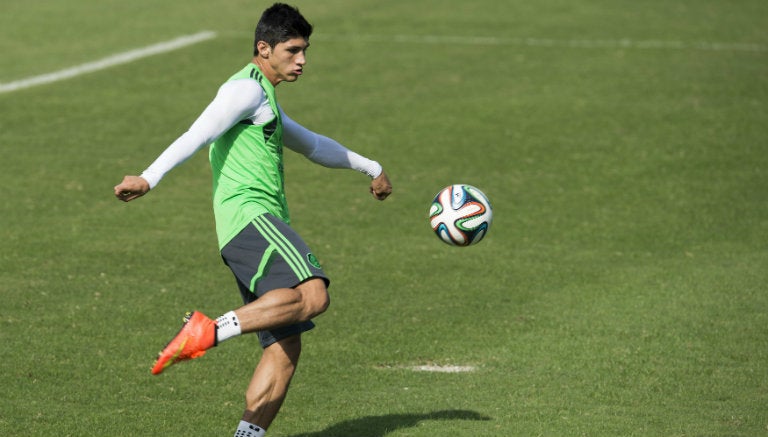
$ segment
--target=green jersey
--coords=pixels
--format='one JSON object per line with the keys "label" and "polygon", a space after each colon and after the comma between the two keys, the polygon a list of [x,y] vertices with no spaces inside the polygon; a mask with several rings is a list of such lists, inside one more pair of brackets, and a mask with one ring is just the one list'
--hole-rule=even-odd
{"label": "green jersey", "polygon": [[290,220],[284,188],[283,153],[283,126],[275,95],[275,88],[263,75],[255,64],[251,63],[230,78],[229,81],[242,79],[257,81],[263,90],[274,115],[272,119],[262,124],[256,124],[250,119],[243,120],[236,124],[210,145],[209,156],[213,179],[213,203],[219,247],[222,248],[256,217],[268,212],[289,224]]}

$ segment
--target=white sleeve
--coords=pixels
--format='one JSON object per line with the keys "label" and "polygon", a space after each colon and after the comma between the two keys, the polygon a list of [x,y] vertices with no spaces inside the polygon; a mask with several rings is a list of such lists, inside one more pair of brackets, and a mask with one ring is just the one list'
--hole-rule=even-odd
{"label": "white sleeve", "polygon": [[378,177],[382,172],[382,166],[377,162],[364,157],[346,148],[335,140],[311,131],[291,119],[280,109],[283,125],[284,144],[288,148],[302,154],[312,161],[329,168],[347,168],[356,170],[366,174],[372,178]]}
{"label": "white sleeve", "polygon": [[213,142],[238,122],[253,113],[263,97],[263,91],[256,81],[248,80],[235,80],[226,82],[220,87],[216,96],[187,131],[175,140],[141,175],[149,184],[151,189],[157,185],[166,173],[186,160],[203,147]]}

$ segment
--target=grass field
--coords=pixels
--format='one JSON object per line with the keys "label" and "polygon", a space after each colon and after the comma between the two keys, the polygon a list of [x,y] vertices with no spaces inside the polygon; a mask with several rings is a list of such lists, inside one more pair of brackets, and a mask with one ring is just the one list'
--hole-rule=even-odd
{"label": "grass field", "polygon": [[[356,172],[322,169],[292,154],[287,156],[288,195],[295,226],[311,245],[332,278],[332,306],[305,338],[305,352],[286,403],[268,435],[272,437],[538,436],[768,436],[768,26],[768,2],[757,0],[606,1],[326,1],[297,3],[316,28],[305,77],[277,89],[283,108],[297,121],[383,163],[396,192],[382,204],[369,198],[366,178]],[[0,21],[0,84],[6,84],[207,30],[218,36],[192,46],[50,84],[0,93],[0,242],[0,436],[88,436],[231,435],[242,411],[242,393],[261,350],[252,335],[231,340],[194,362],[177,366],[158,377],[149,374],[154,355],[177,330],[185,310],[198,309],[214,317],[240,304],[234,281],[218,255],[210,205],[210,176],[205,152],[173,171],[147,197],[127,205],[113,199],[112,188],[126,174],[139,173],[194,120],[223,80],[249,60],[252,29],[267,1],[36,1],[4,0]],[[434,193],[456,181],[473,184],[490,196],[496,216],[488,237],[476,247],[450,248],[432,235],[426,215]],[[444,373],[411,370],[423,366],[472,366],[472,372]]]}

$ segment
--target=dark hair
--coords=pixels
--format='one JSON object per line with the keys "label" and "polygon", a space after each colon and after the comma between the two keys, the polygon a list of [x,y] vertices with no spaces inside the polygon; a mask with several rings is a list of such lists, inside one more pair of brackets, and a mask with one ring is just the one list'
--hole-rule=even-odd
{"label": "dark hair", "polygon": [[254,55],[258,54],[257,45],[259,41],[264,41],[274,48],[279,43],[284,42],[290,39],[300,37],[308,40],[312,32],[313,28],[300,13],[298,8],[282,3],[275,3],[264,11],[255,29],[254,44]]}

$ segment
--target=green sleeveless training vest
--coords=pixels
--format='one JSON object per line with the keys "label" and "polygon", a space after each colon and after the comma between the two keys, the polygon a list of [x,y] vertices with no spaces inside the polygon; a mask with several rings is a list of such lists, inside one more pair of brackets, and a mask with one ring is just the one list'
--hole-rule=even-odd
{"label": "green sleeveless training vest", "polygon": [[288,223],[290,220],[284,188],[283,155],[283,128],[276,100],[274,87],[263,75],[257,66],[252,62],[228,80],[256,80],[264,90],[275,117],[264,125],[255,125],[249,120],[244,120],[233,126],[210,146],[209,155],[213,179],[213,204],[219,247],[222,248],[248,224],[256,217],[265,213],[270,213]]}

